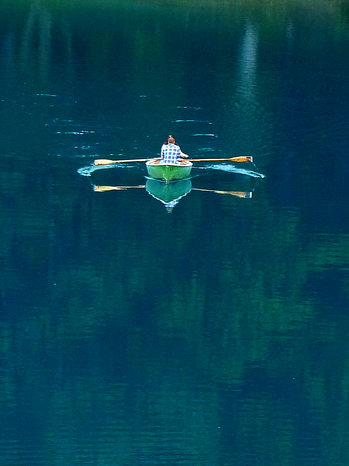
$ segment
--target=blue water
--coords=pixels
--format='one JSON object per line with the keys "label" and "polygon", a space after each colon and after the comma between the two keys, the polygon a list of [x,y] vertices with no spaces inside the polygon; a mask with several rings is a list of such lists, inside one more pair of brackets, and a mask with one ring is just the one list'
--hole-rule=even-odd
{"label": "blue water", "polygon": [[[349,223],[348,213],[349,15],[345,1],[220,2],[212,0],[77,1],[4,0],[0,7],[1,228],[0,347],[0,465],[137,465],[345,466],[349,464],[347,390],[349,382],[348,319]],[[195,162],[190,179],[168,185],[148,180],[144,162],[95,167],[94,159],[131,159],[156,157],[169,132],[174,134],[183,151],[193,158],[228,158],[239,155],[253,155],[254,163]]]}

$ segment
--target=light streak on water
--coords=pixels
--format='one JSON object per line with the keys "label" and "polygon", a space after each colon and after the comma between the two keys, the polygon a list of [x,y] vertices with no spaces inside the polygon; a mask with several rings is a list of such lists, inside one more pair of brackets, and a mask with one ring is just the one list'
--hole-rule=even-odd
{"label": "light streak on water", "polygon": [[[81,175],[82,176],[90,177],[93,173],[99,170],[103,170],[107,169],[116,168],[116,164],[111,164],[107,165],[91,165],[83,167],[77,169],[77,173]],[[123,164],[117,164],[117,168],[120,169],[131,168],[135,166],[133,165],[134,166]]]}

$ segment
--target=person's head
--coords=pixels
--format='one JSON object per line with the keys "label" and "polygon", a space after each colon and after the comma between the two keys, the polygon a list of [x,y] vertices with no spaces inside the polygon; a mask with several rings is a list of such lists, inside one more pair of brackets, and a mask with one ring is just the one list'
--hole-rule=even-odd
{"label": "person's head", "polygon": [[168,144],[175,144],[176,142],[175,143],[175,138],[171,135],[169,135],[168,140],[167,139]]}

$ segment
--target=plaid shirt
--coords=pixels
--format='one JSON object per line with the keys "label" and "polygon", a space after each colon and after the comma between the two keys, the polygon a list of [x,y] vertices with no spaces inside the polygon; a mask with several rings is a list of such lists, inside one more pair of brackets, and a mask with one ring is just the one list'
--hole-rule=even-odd
{"label": "plaid shirt", "polygon": [[179,146],[172,143],[168,143],[170,144],[163,144],[161,150],[161,163],[170,163],[176,164],[178,161],[178,159],[181,155],[181,150]]}

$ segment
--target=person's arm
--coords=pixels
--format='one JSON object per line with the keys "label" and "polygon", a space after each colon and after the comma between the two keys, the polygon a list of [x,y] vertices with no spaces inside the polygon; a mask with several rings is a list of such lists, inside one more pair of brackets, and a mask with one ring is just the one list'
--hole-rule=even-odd
{"label": "person's arm", "polygon": [[188,158],[189,156],[187,154],[183,153],[179,146],[178,145],[179,153],[179,157],[182,158]]}

